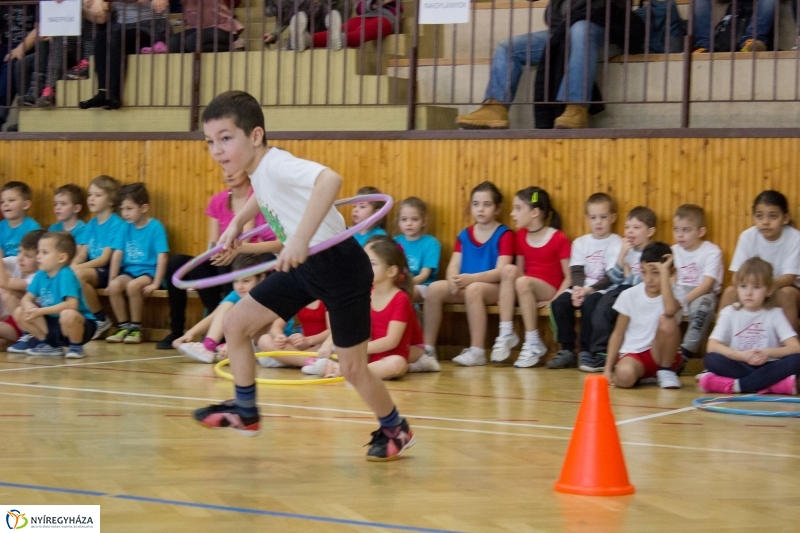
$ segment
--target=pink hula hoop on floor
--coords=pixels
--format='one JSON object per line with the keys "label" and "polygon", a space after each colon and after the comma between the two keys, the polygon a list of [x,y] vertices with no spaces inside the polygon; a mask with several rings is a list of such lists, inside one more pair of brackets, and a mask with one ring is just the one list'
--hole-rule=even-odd
{"label": "pink hula hoop on floor", "polygon": [[[267,272],[275,267],[277,259],[237,271],[197,280],[182,280],[187,273],[223,250],[224,245],[217,245],[205,253],[194,258],[177,270],[172,279],[174,286],[183,289],[200,289],[232,282],[238,279]],[[337,206],[369,201],[382,201],[386,203],[378,211],[363,221],[347,229],[343,233],[314,246],[309,249],[309,257],[344,241],[359,232],[370,227],[386,215],[393,205],[393,200],[389,195],[381,194],[371,194],[356,196],[336,201],[333,205]],[[269,227],[267,223],[239,236],[238,240],[245,241],[259,234]]]}

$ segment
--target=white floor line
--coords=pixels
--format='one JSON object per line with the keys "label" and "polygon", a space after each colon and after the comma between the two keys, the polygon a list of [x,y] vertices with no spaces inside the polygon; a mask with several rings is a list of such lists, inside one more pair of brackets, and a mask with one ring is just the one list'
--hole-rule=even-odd
{"label": "white floor line", "polygon": [[123,363],[132,362],[137,362],[181,358],[185,357],[181,355],[175,355],[173,356],[166,356],[147,358],[141,358],[122,360],[98,361],[79,363],[53,364],[54,365],[42,365],[27,367],[19,367],[3,369],[0,369],[0,372],[9,372],[25,370],[33,370],[57,368],[68,367],[74,367],[94,365]]}
{"label": "white floor line", "polygon": [[692,406],[677,409],[670,411],[647,415],[639,417],[617,421],[616,424],[617,426],[641,421],[667,416],[684,412],[696,410],[696,408]]}
{"label": "white floor line", "polygon": [[[800,459],[800,455],[792,454],[713,448],[628,441],[622,441],[622,445],[643,447],[693,451],[713,453],[723,453],[769,457]],[[558,440],[567,440],[571,437],[564,435],[542,435],[474,429],[431,426],[414,423],[414,429],[420,429],[477,434],[506,436]],[[0,392],[0,395],[8,395],[50,399],[97,402],[166,409],[179,409],[186,410],[194,408],[180,405],[167,405],[132,402],[122,402],[111,400],[100,400],[89,398],[80,398],[43,395],[30,395]],[[201,398],[190,398],[161,395],[130,393],[61,387],[17,384],[0,382],[0,386],[5,384],[17,386],[72,391],[128,395],[181,400],[220,401],[215,399]],[[291,415],[292,418],[298,419],[331,422],[340,422],[374,426],[375,420],[360,420],[337,418],[318,417],[299,415]],[[296,408],[301,406],[271,404],[269,405],[291,408]],[[455,419],[464,422],[484,422],[462,419]],[[408,417],[415,418],[412,414]]]}

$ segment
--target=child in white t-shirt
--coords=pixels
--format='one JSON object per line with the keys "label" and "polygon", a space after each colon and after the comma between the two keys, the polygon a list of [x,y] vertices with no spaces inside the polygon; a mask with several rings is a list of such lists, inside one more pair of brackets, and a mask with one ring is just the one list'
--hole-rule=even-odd
{"label": "child in white t-shirt", "polygon": [[[786,197],[778,191],[767,190],[760,193],[756,198],[753,205],[753,215],[754,225],[740,234],[729,270],[735,273],[748,258],[759,257],[772,265],[774,278],[772,299],[776,305],[782,309],[793,328],[797,331],[800,326],[798,311],[800,307],[800,239],[800,231],[789,225],[791,220]],[[735,303],[737,295],[735,287],[728,287],[723,293],[720,304],[722,308]]]}
{"label": "child in white t-shirt", "polygon": [[612,285],[607,273],[613,268],[620,253],[622,238],[612,231],[617,216],[616,203],[607,193],[594,193],[585,202],[585,213],[591,232],[573,241],[569,266],[571,274],[572,287],[550,302],[550,323],[557,341],[561,345],[561,349],[552,360],[548,361],[546,367],[553,369],[562,369],[577,366],[577,358],[574,352],[575,346],[575,310],[580,309],[583,318],[580,329],[580,354],[585,359],[591,356],[590,349],[592,330],[591,316],[598,302]]}
{"label": "child in white t-shirt", "polygon": [[12,315],[20,305],[21,299],[25,294],[38,269],[36,260],[37,254],[38,241],[47,231],[39,229],[26,233],[20,242],[18,255],[1,259],[0,264],[0,299],[3,303],[0,307],[0,349],[6,348],[11,353],[26,353],[31,336],[23,333],[16,323]]}
{"label": "child in white t-shirt", "polygon": [[706,392],[725,393],[767,393],[789,395],[796,395],[796,375],[800,373],[800,343],[794,330],[780,309],[773,307],[771,300],[773,267],[767,262],[759,258],[750,258],[742,264],[736,274],[735,285],[738,302],[722,309],[708,343],[705,364],[709,372],[702,374],[699,379],[699,387]]}
{"label": "child in white t-shirt", "polygon": [[703,208],[693,204],[683,204],[676,210],[673,220],[673,234],[676,244],[672,246],[673,261],[676,272],[676,278],[673,293],[681,305],[683,312],[689,319],[689,324],[681,344],[682,368],[690,358],[694,357],[713,320],[718,297],[723,279],[722,251],[718,246],[703,239],[707,230]]}
{"label": "child in white t-shirt", "polygon": [[682,387],[675,371],[681,362],[677,355],[679,340],[679,322],[681,318],[681,305],[673,295],[670,280],[672,261],[671,250],[667,244],[657,241],[646,246],[642,252],[641,261],[642,282],[622,293],[614,304],[614,309],[619,313],[614,330],[609,341],[607,358],[604,373],[610,383],[622,388],[631,388],[641,380],[656,378],[660,388],[676,389]]}

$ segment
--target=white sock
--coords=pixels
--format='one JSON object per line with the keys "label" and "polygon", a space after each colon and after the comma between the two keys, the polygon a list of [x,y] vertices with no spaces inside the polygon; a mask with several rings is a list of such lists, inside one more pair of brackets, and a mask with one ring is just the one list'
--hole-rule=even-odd
{"label": "white sock", "polygon": [[472,347],[471,345],[470,350],[472,351],[479,354],[480,355],[485,355],[485,349],[477,347]]}
{"label": "white sock", "polygon": [[739,381],[737,378],[733,383],[733,392],[736,393],[740,393],[742,392],[740,386]]}
{"label": "white sock", "polygon": [[508,322],[501,321],[499,324],[499,336],[502,337],[511,336],[513,333],[513,321],[506,321]]}
{"label": "white sock", "polygon": [[426,353],[431,354],[435,354],[435,350],[436,351],[434,346],[425,344],[424,347]]}
{"label": "white sock", "polygon": [[529,344],[537,344],[542,343],[537,329],[533,331],[525,331],[525,342]]}

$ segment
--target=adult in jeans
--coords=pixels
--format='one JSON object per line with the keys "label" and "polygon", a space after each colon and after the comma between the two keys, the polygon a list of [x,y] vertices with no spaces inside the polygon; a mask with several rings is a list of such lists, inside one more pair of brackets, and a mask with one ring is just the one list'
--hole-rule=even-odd
{"label": "adult in jeans", "polygon": [[[739,42],[733,44],[743,52],[760,51],[767,51],[766,43],[773,28],[776,4],[776,0],[753,0],[753,15],[745,30],[744,34]],[[712,21],[712,0],[694,0],[694,23],[695,53],[703,53],[711,51],[710,42],[710,36],[715,27]],[[751,0],[739,0],[737,4],[750,1]],[[730,47],[730,42],[725,44]]]}
{"label": "adult in jeans", "polygon": [[[167,5],[167,0],[142,1],[138,2],[111,2],[113,22],[97,25],[94,44],[95,54],[95,68],[98,84],[98,93],[93,97],[78,104],[81,109],[97,108],[118,109],[121,105],[123,67],[125,63],[125,55],[137,53],[141,47],[152,46],[155,42],[164,40],[167,28],[166,19],[162,15]],[[108,5],[102,0],[92,0],[91,12],[101,12],[108,9]]]}
{"label": "adult in jeans", "polygon": [[[221,234],[225,231],[237,212],[242,208],[253,192],[249,178],[245,172],[225,177],[226,190],[215,195],[210,200],[206,210],[209,222],[209,246],[215,245]],[[239,253],[257,254],[275,254],[282,248],[282,244],[276,240],[273,232],[267,229],[255,239],[227,252],[218,254],[189,272],[184,279],[201,279],[231,271],[230,265]],[[173,349],[172,342],[183,335],[186,317],[185,312],[187,301],[187,295],[185,291],[174,286],[172,278],[176,271],[193,258],[188,255],[172,255],[167,265],[167,280],[171,319],[171,333],[156,344],[157,349]],[[232,289],[230,284],[197,290],[207,312],[212,312]],[[254,220],[245,225],[244,232],[265,224],[264,216],[259,213]]]}
{"label": "adult in jeans", "polygon": [[[555,100],[567,103],[565,110],[555,121],[555,128],[584,128],[588,126],[588,108],[598,64],[602,56],[606,28],[604,24],[606,8],[604,0],[595,0],[590,4],[591,11],[587,17],[587,0],[556,0],[549,4],[545,13],[545,19],[550,29],[510,38],[501,42],[495,51],[491,67],[490,78],[481,107],[475,112],[457,117],[456,121],[459,126],[469,129],[508,128],[508,108],[515,96],[523,68],[539,65],[545,57],[546,49],[553,33],[570,21],[567,36],[569,50],[566,68]],[[610,0],[612,4],[609,32],[611,44],[615,44],[615,36],[624,35],[625,9],[630,10],[630,3],[623,0]]]}

